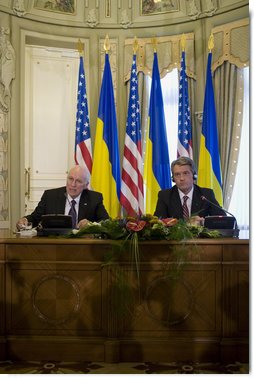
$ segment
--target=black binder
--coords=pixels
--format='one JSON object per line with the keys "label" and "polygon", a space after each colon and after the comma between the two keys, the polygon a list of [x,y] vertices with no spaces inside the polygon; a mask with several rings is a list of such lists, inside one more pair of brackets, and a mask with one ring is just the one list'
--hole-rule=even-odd
{"label": "black binder", "polygon": [[71,232],[72,230],[72,217],[69,215],[49,214],[47,215],[43,215],[39,224],[37,228],[37,236],[65,235]]}
{"label": "black binder", "polygon": [[204,223],[204,227],[205,227],[211,230],[218,230],[223,237],[239,237],[239,230],[237,227],[237,223],[235,217],[231,216],[224,216],[220,215],[222,216],[209,216],[205,217]]}

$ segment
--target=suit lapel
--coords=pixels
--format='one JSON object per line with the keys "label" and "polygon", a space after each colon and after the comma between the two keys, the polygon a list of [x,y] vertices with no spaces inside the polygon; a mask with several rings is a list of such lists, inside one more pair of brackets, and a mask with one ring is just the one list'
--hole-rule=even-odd
{"label": "suit lapel", "polygon": [[61,189],[61,190],[59,194],[59,196],[57,200],[57,213],[62,214],[66,213],[65,212],[66,196],[66,188],[64,187],[62,188]]}
{"label": "suit lapel", "polygon": [[78,221],[80,221],[82,219],[87,218],[88,204],[88,194],[87,190],[84,190],[81,195],[79,204]]}
{"label": "suit lapel", "polygon": [[176,212],[175,217],[180,218],[184,217],[183,216],[182,206],[180,196],[176,185],[174,188],[173,186],[173,193],[172,200],[172,204],[174,204]]}

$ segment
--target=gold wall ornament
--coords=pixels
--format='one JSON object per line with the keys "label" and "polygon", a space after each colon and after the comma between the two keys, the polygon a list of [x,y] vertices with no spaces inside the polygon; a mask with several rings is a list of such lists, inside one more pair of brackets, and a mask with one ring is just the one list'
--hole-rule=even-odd
{"label": "gold wall ornament", "polygon": [[107,34],[104,41],[104,49],[106,53],[107,55],[110,49],[110,42],[108,34]]}

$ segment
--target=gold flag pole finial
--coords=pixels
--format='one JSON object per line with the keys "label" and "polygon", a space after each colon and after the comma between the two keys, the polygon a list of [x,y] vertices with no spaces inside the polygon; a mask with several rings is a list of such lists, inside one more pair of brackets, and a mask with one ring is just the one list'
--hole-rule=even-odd
{"label": "gold flag pole finial", "polygon": [[182,51],[185,51],[186,45],[186,37],[184,33],[183,33],[181,37],[181,42],[180,40],[181,46]]}
{"label": "gold flag pole finial", "polygon": [[83,53],[83,44],[80,39],[79,39],[77,43],[77,50],[79,51],[80,57]]}
{"label": "gold flag pole finial", "polygon": [[134,54],[136,54],[139,46],[138,45],[138,41],[136,37],[137,36],[135,36],[133,44],[133,50]]}
{"label": "gold flag pole finial", "polygon": [[157,41],[156,37],[153,37],[151,40],[151,42],[153,46],[154,52],[158,51],[157,50]]}
{"label": "gold flag pole finial", "polygon": [[104,41],[104,49],[106,53],[107,55],[110,49],[110,42],[109,37],[107,34]]}
{"label": "gold flag pole finial", "polygon": [[208,41],[208,47],[210,53],[214,47],[214,36],[212,32],[211,34]]}

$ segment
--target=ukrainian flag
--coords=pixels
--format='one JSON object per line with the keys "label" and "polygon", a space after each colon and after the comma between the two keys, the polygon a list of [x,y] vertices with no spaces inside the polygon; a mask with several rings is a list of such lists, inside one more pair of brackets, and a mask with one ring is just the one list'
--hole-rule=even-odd
{"label": "ukrainian flag", "polygon": [[169,188],[172,186],[171,180],[170,169],[169,155],[167,139],[165,119],[163,101],[160,78],[157,54],[155,51],[154,56],[152,78],[149,109],[145,159],[144,172],[145,194],[146,213],[153,214],[155,210],[159,190]]}
{"label": "ukrainian flag", "polygon": [[93,189],[102,193],[104,201],[104,205],[110,217],[114,218],[119,216],[120,206],[120,164],[118,140],[118,135],[116,114],[112,78],[108,53],[106,51],[105,58],[105,63],[101,89],[96,130],[91,181],[92,187]]}
{"label": "ukrainian flag", "polygon": [[206,79],[206,84],[203,114],[202,129],[200,143],[200,148],[198,170],[198,177],[197,184],[203,187],[209,188],[213,190],[216,198],[220,205],[223,206],[222,183],[221,174],[220,153],[219,155],[218,137],[216,116],[216,112],[213,87],[211,66],[212,58],[212,53],[209,51],[208,57]]}

